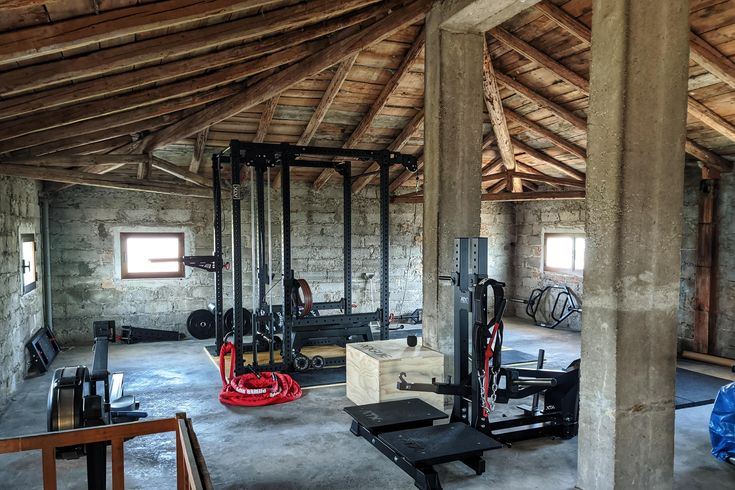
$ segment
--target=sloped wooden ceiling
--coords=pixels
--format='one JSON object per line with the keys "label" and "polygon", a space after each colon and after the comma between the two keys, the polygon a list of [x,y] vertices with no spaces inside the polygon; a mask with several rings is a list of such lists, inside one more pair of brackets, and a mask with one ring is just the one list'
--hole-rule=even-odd
{"label": "sloped wooden ceiling", "polygon": [[[55,181],[50,190],[82,184],[207,196],[208,152],[226,146],[231,139],[397,150],[423,155],[423,17],[432,3],[428,0],[312,0],[307,2],[292,0],[168,0],[153,2],[122,0],[63,0],[51,2],[0,1],[0,161],[0,173]],[[544,0],[487,34],[485,97],[488,115],[484,130],[483,184],[488,195],[548,188],[580,194],[584,186],[591,16],[591,0]],[[687,154],[711,168],[729,171],[735,154],[735,0],[691,0],[691,48]],[[391,190],[405,201],[420,200],[422,176],[394,169]],[[333,172],[299,168],[294,177],[320,187],[329,183]],[[374,182],[371,164],[356,163],[355,193]],[[162,150],[193,149],[192,159],[174,164],[161,158]]]}

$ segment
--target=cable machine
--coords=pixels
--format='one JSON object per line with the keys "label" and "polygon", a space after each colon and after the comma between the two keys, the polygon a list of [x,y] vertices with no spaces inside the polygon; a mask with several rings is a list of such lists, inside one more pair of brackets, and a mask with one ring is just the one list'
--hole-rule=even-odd
{"label": "cable machine", "polygon": [[[380,339],[388,339],[389,284],[389,170],[392,165],[400,165],[411,171],[417,171],[416,157],[395,152],[242,142],[233,139],[228,148],[212,156],[214,211],[214,252],[212,256],[198,257],[184,257],[184,263],[215,272],[215,352],[219,352],[226,338],[232,336],[235,349],[233,358],[236,376],[246,372],[303,370],[345,364],[344,356],[309,360],[300,354],[301,347],[309,345],[342,344],[360,338],[366,341],[373,340],[370,324],[376,321],[380,326]],[[295,168],[333,169],[342,177],[343,199],[343,298],[335,302],[314,302],[307,282],[298,278],[292,267],[291,188],[291,171]],[[380,306],[376,311],[367,313],[352,313],[352,183],[353,177],[352,160],[377,162],[380,181]],[[232,213],[232,263],[233,311],[231,332],[227,332],[223,311],[223,270],[226,266],[222,257],[222,168],[229,163]],[[246,168],[251,168],[250,176],[252,275],[253,302],[250,310],[243,308],[242,205],[244,195],[241,181]],[[273,270],[270,197],[271,169],[280,170],[282,207],[282,277],[276,279]],[[274,305],[272,292],[280,280],[283,294],[283,305]],[[258,352],[268,353],[267,363],[259,360]],[[243,353],[251,353],[249,366],[243,360]],[[281,360],[275,359],[277,350],[281,355]],[[248,333],[252,338],[246,342]]]}

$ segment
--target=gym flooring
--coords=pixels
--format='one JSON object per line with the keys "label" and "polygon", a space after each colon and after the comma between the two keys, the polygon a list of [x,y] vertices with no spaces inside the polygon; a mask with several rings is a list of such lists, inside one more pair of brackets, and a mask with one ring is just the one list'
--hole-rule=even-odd
{"label": "gym flooring", "polygon": [[[134,394],[151,417],[167,417],[183,411],[192,419],[216,489],[412,489],[414,481],[361,438],[353,436],[349,430],[351,418],[341,409],[350,404],[343,385],[305,390],[303,398],[292,403],[258,408],[234,408],[221,405],[217,398],[220,387],[219,374],[203,350],[206,340],[110,346],[110,368],[125,373],[126,394]],[[437,466],[445,489],[516,488],[570,489],[574,487],[578,440],[538,439],[485,453],[487,472],[479,477],[461,463]],[[721,490],[735,487],[735,468],[718,462],[710,454],[708,423],[711,405],[676,410],[675,488]],[[173,434],[139,437],[125,443],[126,488],[157,489],[175,488],[175,452]],[[574,331],[544,329],[511,317],[506,323],[505,345],[533,354],[540,348],[546,349],[548,368],[563,368],[580,355],[580,334]],[[0,438],[46,431],[46,402],[51,373],[25,381],[0,414]],[[38,451],[0,456],[0,480],[3,488],[42,488],[40,456]],[[59,488],[86,488],[85,460],[57,461]],[[90,347],[76,347],[61,353],[52,367],[89,363],[91,356]],[[733,380],[733,375],[725,368],[681,363],[685,367]],[[500,406],[495,417],[513,413],[513,407]]]}

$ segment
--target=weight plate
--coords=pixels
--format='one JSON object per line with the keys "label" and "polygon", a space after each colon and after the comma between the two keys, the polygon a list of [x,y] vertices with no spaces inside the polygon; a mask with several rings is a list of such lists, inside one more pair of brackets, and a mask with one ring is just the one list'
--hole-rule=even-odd
{"label": "weight plate", "polygon": [[200,309],[192,312],[187,319],[187,330],[192,336],[198,339],[206,339],[214,337],[215,333],[215,320],[214,315],[205,309]]}
{"label": "weight plate", "polygon": [[[243,335],[252,335],[252,322],[251,313],[245,308],[243,308]],[[232,331],[234,326],[233,308],[229,308],[225,313],[223,317],[224,327],[226,332]]]}

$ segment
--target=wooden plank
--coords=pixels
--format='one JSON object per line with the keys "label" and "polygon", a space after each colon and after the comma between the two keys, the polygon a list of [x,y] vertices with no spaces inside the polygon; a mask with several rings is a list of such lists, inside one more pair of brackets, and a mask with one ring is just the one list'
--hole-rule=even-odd
{"label": "wooden plank", "polygon": [[112,486],[113,490],[124,490],[125,486],[124,459],[124,440],[119,438],[111,440],[112,446],[111,456],[112,470]]}
{"label": "wooden plank", "polygon": [[491,29],[490,34],[501,43],[517,52],[526,58],[548,69],[586,95],[589,95],[589,83],[586,79],[529,44],[500,27]]}
{"label": "wooden plank", "polygon": [[[423,51],[425,42],[425,28],[422,28],[413,43],[411,47],[402,60],[401,64],[388,81],[383,87],[380,93],[344,144],[342,148],[354,148],[369,129],[377,115],[385,106],[388,100],[394,93],[408,71],[421,55]],[[332,169],[325,169],[314,182],[313,187],[317,190],[321,189],[336,172]]]}
{"label": "wooden plank", "polygon": [[727,57],[721,53],[694,32],[690,30],[690,58],[703,68],[714,75],[732,88],[735,88],[735,64]]}
{"label": "wooden plank", "polygon": [[729,139],[735,142],[735,127],[729,122],[700,102],[689,96],[688,101],[688,113],[703,123]]}
{"label": "wooden plank", "polygon": [[55,447],[42,447],[42,463],[43,485],[44,490],[57,490],[56,462],[55,453]]}
{"label": "wooden plank", "polygon": [[208,127],[197,133],[193,151],[192,157],[189,168],[189,171],[193,173],[198,173],[202,162],[209,132],[210,127]]}
{"label": "wooden plank", "polygon": [[585,174],[581,172],[545,153],[513,137],[512,142],[515,148],[525,153],[530,157],[562,173],[580,181],[585,180]]}
{"label": "wooden plank", "polygon": [[531,174],[520,172],[515,172],[513,176],[527,181],[538,182],[557,185],[568,186],[585,189],[585,182],[572,179],[552,177],[547,175]]}
{"label": "wooden plank", "polygon": [[[154,181],[140,181],[135,178],[101,175],[64,169],[31,167],[11,164],[0,164],[0,175],[24,177],[32,179],[73,184],[78,184],[117,189],[149,192],[196,197],[211,198],[211,192],[205,188]],[[2,448],[0,443],[0,453],[3,453]]]}
{"label": "wooden plank", "polygon": [[586,150],[583,148],[565,139],[552,131],[529,119],[509,109],[505,109],[505,115],[508,120],[540,136],[564,151],[576,156],[581,159],[586,161]]}
{"label": "wooden plank", "polygon": [[720,156],[689,139],[687,139],[685,145],[686,152],[700,161],[705,165],[721,172],[729,172],[733,170],[733,162],[725,159]]}
{"label": "wooden plank", "polygon": [[176,419],[172,418],[154,419],[128,423],[123,423],[90,428],[77,429],[54,432],[46,432],[37,434],[11,437],[0,439],[0,454],[11,453],[32,450],[42,450],[46,448],[70,446],[111,440],[117,438],[127,439],[132,437],[166,432],[172,432],[176,430]]}
{"label": "wooden plank", "polygon": [[[515,155],[505,116],[505,112],[495,76],[492,60],[485,40],[483,44],[484,55],[483,58],[483,83],[484,99],[490,119],[493,132],[495,136],[503,163],[508,173],[516,171]],[[506,183],[508,191],[515,192],[522,192],[522,184],[520,179],[509,177]]]}
{"label": "wooden plank", "polygon": [[[387,148],[390,151],[400,152],[407,142],[423,123],[424,119],[424,110],[420,109],[414,116],[408,124],[403,128],[401,132]],[[359,192],[376,179],[380,178],[374,174],[379,171],[380,167],[377,163],[373,162],[365,171],[366,175],[362,175],[355,180],[352,185],[352,192],[356,193]]]}
{"label": "wooden plank", "polygon": [[11,62],[97,43],[107,40],[174,26],[184,23],[232,13],[246,9],[252,9],[275,3],[275,0],[212,0],[205,2],[197,0],[169,0],[162,2],[150,3],[115,9],[44,25],[33,26],[0,34],[0,58],[5,62]]}
{"label": "wooden plank", "polygon": [[155,168],[181,179],[204,187],[210,187],[213,185],[210,178],[194,173],[183,167],[179,166],[155,156],[151,156],[151,165]]}
{"label": "wooden plank", "polygon": [[139,164],[148,160],[148,156],[144,155],[78,155],[56,155],[26,158],[0,158],[0,164],[9,164],[43,167],[74,167],[94,165],[114,165]]}
{"label": "wooden plank", "polygon": [[[513,192],[485,193],[481,195],[481,201],[515,202],[545,200],[570,200],[585,199],[585,191],[534,191],[530,192],[512,193]],[[423,195],[414,195],[404,198],[400,196],[396,196],[391,199],[392,203],[423,203]],[[504,183],[499,184],[504,185]]]}
{"label": "wooden plank", "polygon": [[716,208],[717,180],[702,180],[699,195],[699,211],[698,234],[696,253],[695,299],[693,348],[695,352],[707,354],[714,343],[714,337],[711,333],[714,323],[709,313],[716,295],[713,286],[714,273],[713,268],[717,245],[715,216]]}
{"label": "wooden plank", "polygon": [[534,6],[551,20],[581,41],[587,44],[591,44],[591,34],[590,29],[574,17],[566,12],[563,8],[556,5],[547,0],[543,0]]}
{"label": "wooden plank", "polygon": [[147,84],[158,83],[171,79],[235,63],[239,64],[283,50],[330,34],[368,20],[375,14],[376,8],[370,8],[300,30],[246,43],[233,47],[189,57],[182,59],[84,81],[77,81],[73,84],[47,89],[41,91],[13,97],[0,101],[0,118],[4,118],[34,112],[98,97],[140,87]]}
{"label": "wooden plank", "polygon": [[315,0],[228,22],[153,38],[95,51],[80,56],[32,66],[18,68],[0,74],[0,91],[4,95],[38,88],[60,81],[93,76],[116,70],[171,57],[180,56],[227,43],[251,40],[271,34],[312,24],[319,20],[326,20],[377,1],[373,0],[344,0],[337,2],[330,0]]}
{"label": "wooden plank", "polygon": [[500,83],[529,100],[540,107],[549,111],[572,125],[579,130],[586,132],[587,128],[587,124],[585,119],[576,115],[571,111],[556,103],[551,101],[542,95],[503,73],[496,71],[496,77]]}
{"label": "wooden plank", "polygon": [[269,127],[274,116],[278,103],[280,95],[276,95],[268,100],[262,113],[253,141],[257,143],[262,143],[267,135]]}
{"label": "wooden plank", "polygon": [[332,78],[317,107],[311,117],[305,129],[299,139],[296,145],[308,145],[313,137],[348,75],[354,64],[359,53],[356,53],[341,62],[337,68]]}
{"label": "wooden plank", "polygon": [[405,6],[399,8],[391,1],[381,5],[391,14],[365,27],[358,32],[333,43],[321,51],[287,67],[280,71],[255,83],[239,93],[213,103],[178,122],[146,136],[136,147],[148,151],[172,143],[215,123],[226,119],[260,103],[300,81],[316,74],[330,66],[389,36],[403,27],[414,23],[423,18],[431,5],[430,0],[417,0]]}
{"label": "wooden plank", "polygon": [[196,459],[192,445],[189,436],[188,429],[185,419],[181,418],[178,421],[177,437],[179,441],[181,448],[181,453],[186,473],[186,479],[188,483],[188,488],[192,490],[203,490],[204,486],[201,480],[196,463]]}
{"label": "wooden plank", "polygon": [[[139,180],[143,180],[151,178],[152,168],[151,161],[150,157],[144,161],[138,164],[137,175],[136,175]],[[97,172],[92,172],[95,173]]]}

